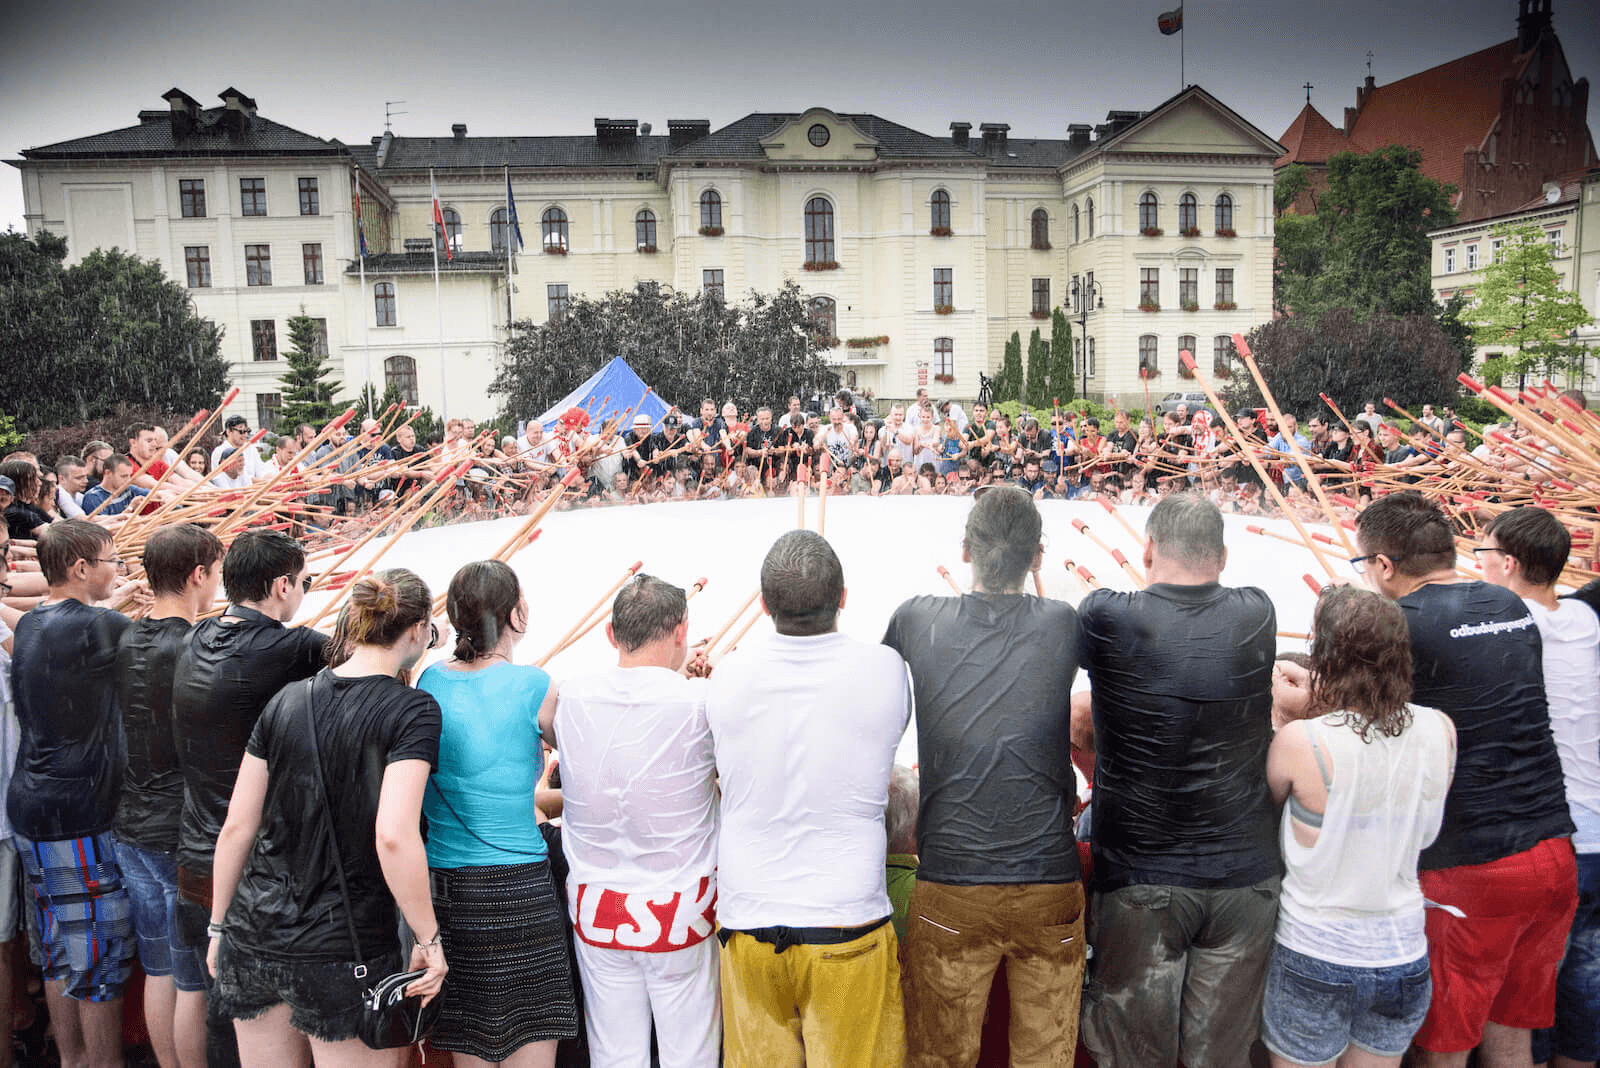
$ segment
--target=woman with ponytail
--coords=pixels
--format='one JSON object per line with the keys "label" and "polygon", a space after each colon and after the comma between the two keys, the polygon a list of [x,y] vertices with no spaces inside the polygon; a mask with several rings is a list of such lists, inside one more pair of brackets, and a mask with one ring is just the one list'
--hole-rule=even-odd
{"label": "woman with ponytail", "polygon": [[430,999],[439,993],[447,968],[429,890],[425,850],[419,830],[423,792],[438,751],[441,711],[433,698],[399,681],[435,641],[429,588],[412,572],[393,568],[355,582],[327,648],[330,666],[311,679],[289,684],[270,701],[251,735],[216,848],[209,966],[216,978],[216,1007],[234,1020],[243,1068],[326,1065],[398,1065],[406,1050],[370,1050],[356,1037],[363,992],[382,977],[403,970],[396,907],[415,938],[408,969],[426,972],[407,991]]}
{"label": "woman with ponytail", "polygon": [[553,1065],[558,1039],[576,1037],[577,1017],[566,940],[566,921],[552,878],[545,841],[536,824],[535,789],[544,765],[538,715],[543,705],[554,706],[556,691],[542,668],[512,664],[513,652],[526,631],[529,610],[515,573],[505,563],[490,560],[467,564],[451,579],[446,606],[457,637],[453,658],[426,669],[418,685],[437,699],[444,714],[438,765],[424,799],[436,909],[444,919],[443,944],[454,968],[432,1044],[452,1052],[458,1065],[508,1064],[518,1067]]}

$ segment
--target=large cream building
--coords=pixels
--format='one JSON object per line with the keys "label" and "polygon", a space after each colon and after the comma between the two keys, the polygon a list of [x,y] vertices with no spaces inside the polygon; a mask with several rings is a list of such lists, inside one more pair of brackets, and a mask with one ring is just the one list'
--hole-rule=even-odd
{"label": "large cream building", "polygon": [[[937,138],[875,116],[829,112],[755,113],[714,131],[706,121],[670,120],[665,136],[631,120],[596,119],[592,135],[474,138],[459,124],[448,137],[379,137],[356,147],[294,131],[257,114],[255,101],[230,88],[221,108],[206,109],[177,89],[166,94],[169,110],[139,112],[140,125],[21,152],[28,230],[64,233],[72,256],[113,244],[158,261],[190,287],[200,313],[223,324],[243,410],[266,424],[273,418],[289,318],[301,312],[322,320],[348,394],[367,381],[398,384],[410,400],[453,414],[489,417],[500,405],[488,392],[510,315],[543,323],[574,298],[653,282],[684,291],[718,289],[730,300],[797,280],[835,346],[827,354],[846,382],[885,398],[908,397],[924,384],[937,395],[975,397],[981,372],[994,373],[1011,333],[1050,332],[1049,311],[1064,306],[1074,324],[1081,392],[1142,406],[1142,396],[1183,388],[1178,351],[1188,347],[1208,366],[1227,366],[1231,336],[1271,317],[1272,165],[1284,148],[1197,86],[1147,112],[1112,112],[1101,126],[1070,125],[1067,139],[1013,139],[1006,124],[956,124]],[[525,245],[508,254],[507,175]],[[436,185],[447,234],[437,237],[431,210]],[[357,256],[356,188],[368,254]]]}

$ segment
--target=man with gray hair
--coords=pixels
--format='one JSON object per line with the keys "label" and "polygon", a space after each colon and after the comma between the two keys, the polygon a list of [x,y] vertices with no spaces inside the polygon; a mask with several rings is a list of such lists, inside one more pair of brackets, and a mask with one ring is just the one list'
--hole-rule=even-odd
{"label": "man with gray hair", "polygon": [[883,641],[906,659],[913,677],[921,783],[918,826],[919,866],[908,919],[906,958],[907,1065],[913,1068],[975,1064],[994,973],[1004,959],[1011,996],[1010,1063],[1019,1066],[1066,1064],[1076,1044],[1085,953],[1082,872],[1072,829],[1076,784],[1071,762],[1069,696],[1078,665],[1076,614],[1070,604],[1023,594],[1024,580],[1042,561],[1042,520],[1032,497],[1013,486],[987,489],[967,515],[962,560],[973,565],[973,593],[958,597],[924,596],[908,599],[893,614]]}
{"label": "man with gray hair", "polygon": [[[905,1043],[897,949],[885,879],[885,811],[894,753],[911,713],[905,663],[894,651],[837,633],[837,617],[847,599],[842,568],[830,545],[819,534],[801,530],[781,536],[766,556],[760,578],[762,607],[773,619],[776,636],[730,655],[711,678],[706,706],[722,791],[718,855],[721,974],[728,1068],[810,1064],[840,1068],[876,1068],[903,1063]],[[848,680],[848,699],[841,698],[840,680]]]}
{"label": "man with gray hair", "polygon": [[1084,1040],[1103,1068],[1182,1063],[1190,1068],[1225,1068],[1245,1064],[1259,1028],[1267,966],[1275,931],[1280,874],[1276,811],[1266,781],[1266,758],[1271,739],[1271,680],[1276,644],[1274,605],[1260,588],[1224,588],[1219,580],[1227,559],[1221,513],[1199,493],[1162,497],[1149,516],[1144,561],[1150,585],[1139,592],[1094,591],[1079,604],[1082,655],[1092,686],[1095,801],[1091,837],[1095,869],[1089,940],[1095,954],[1083,1012]]}
{"label": "man with gray hair", "polygon": [[598,1066],[649,1064],[652,1017],[663,1068],[716,1068],[722,1033],[715,920],[717,849],[716,770],[705,705],[706,681],[682,675],[688,657],[686,592],[660,579],[641,573],[617,593],[605,633],[619,653],[616,667],[562,684],[551,724],[562,754],[563,846],[570,868],[567,885],[592,1056]]}

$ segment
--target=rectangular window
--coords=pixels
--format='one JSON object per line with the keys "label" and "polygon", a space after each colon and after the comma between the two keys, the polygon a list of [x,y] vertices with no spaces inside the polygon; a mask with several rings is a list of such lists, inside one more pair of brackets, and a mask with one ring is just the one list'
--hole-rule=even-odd
{"label": "rectangular window", "polygon": [[327,318],[316,318],[312,320],[316,326],[316,330],[313,345],[314,354],[325,359],[330,353]]}
{"label": "rectangular window", "polygon": [[185,218],[205,218],[207,213],[206,206],[205,183],[203,179],[180,179],[179,184],[181,216]]}
{"label": "rectangular window", "polygon": [[1504,241],[1501,239],[1494,239],[1491,244],[1491,263],[1498,263],[1502,261]]}
{"label": "rectangular window", "polygon": [[1235,352],[1231,335],[1217,335],[1214,340],[1213,374],[1222,377],[1230,376],[1232,372],[1232,363]]}
{"label": "rectangular window", "polygon": [[270,286],[272,282],[270,245],[245,245],[246,279],[248,286]]}
{"label": "rectangular window", "polygon": [[1453,247],[1445,250],[1444,257],[1444,273],[1454,273],[1456,269],[1456,251]]}
{"label": "rectangular window", "polygon": [[374,285],[375,325],[381,327],[392,327],[397,325],[396,294],[394,282],[379,282]]}
{"label": "rectangular window", "polygon": [[1230,268],[1219,268],[1216,272],[1216,303],[1219,307],[1234,304],[1235,300],[1234,281],[1234,270]]}
{"label": "rectangular window", "polygon": [[302,247],[303,255],[304,279],[306,285],[321,285],[324,281],[322,247],[320,243],[304,243]]}
{"label": "rectangular window", "polygon": [[1153,377],[1159,374],[1158,348],[1158,338],[1154,335],[1142,335],[1139,340],[1139,370],[1141,377],[1146,378]]}
{"label": "rectangular window", "polygon": [[933,270],[933,302],[935,310],[953,308],[953,268],[938,268]]}
{"label": "rectangular window", "polygon": [[1032,316],[1040,318],[1047,317],[1051,309],[1050,286],[1050,278],[1033,278],[1032,283]]}
{"label": "rectangular window", "polygon": [[298,179],[299,206],[300,214],[304,216],[314,216],[320,214],[318,179],[314,177],[303,177]]}
{"label": "rectangular window", "polygon": [[273,361],[278,360],[275,320],[251,320],[252,356],[256,362]]}
{"label": "rectangular window", "polygon": [[264,178],[240,178],[241,216],[267,216],[267,210],[265,184]]}
{"label": "rectangular window", "polygon": [[1087,338],[1087,353],[1086,366],[1084,374],[1084,378],[1093,378],[1096,374],[1096,347],[1094,337]]}
{"label": "rectangular window", "polygon": [[187,283],[190,288],[203,288],[212,286],[209,246],[185,246],[185,255]]}
{"label": "rectangular window", "polygon": [[570,305],[569,290],[567,284],[549,284],[547,288],[547,308],[549,321],[557,322],[563,319]]}
{"label": "rectangular window", "polygon": [[1563,246],[1562,239],[1562,232],[1560,229],[1546,230],[1546,240],[1550,244],[1552,251],[1552,255],[1561,255]]}
{"label": "rectangular window", "polygon": [[954,376],[953,339],[948,337],[935,338],[934,348],[935,360],[934,359],[935,375]]}
{"label": "rectangular window", "polygon": [[256,396],[257,411],[258,417],[256,426],[275,432],[282,406],[281,393],[262,393]]}
{"label": "rectangular window", "polygon": [[1466,250],[1466,270],[1471,271],[1478,269],[1478,245],[1474,244],[1469,244]]}
{"label": "rectangular window", "polygon": [[704,294],[721,299],[725,298],[724,279],[724,271],[720,269],[707,269],[702,271],[702,289]]}
{"label": "rectangular window", "polygon": [[1159,307],[1159,268],[1140,268],[1140,307]]}
{"label": "rectangular window", "polygon": [[1180,268],[1180,305],[1186,308],[1198,307],[1198,282],[1199,270],[1195,268]]}
{"label": "rectangular window", "polygon": [[1076,274],[1072,276],[1069,292],[1069,295],[1073,302],[1073,311],[1078,312],[1082,307],[1082,303],[1084,299],[1082,285],[1082,277]]}

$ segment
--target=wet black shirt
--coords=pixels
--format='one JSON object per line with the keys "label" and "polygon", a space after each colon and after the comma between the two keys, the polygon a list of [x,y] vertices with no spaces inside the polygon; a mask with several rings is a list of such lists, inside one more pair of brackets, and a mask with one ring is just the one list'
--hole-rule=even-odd
{"label": "wet black shirt", "polygon": [[277,691],[290,682],[311,676],[321,668],[325,635],[305,627],[290,628],[253,609],[232,605],[227,613],[238,621],[204,620],[189,632],[176,670],[172,703],[179,762],[185,782],[185,799],[180,825],[178,864],[197,874],[210,874],[216,838],[221,828],[247,742],[262,710]]}
{"label": "wet black shirt", "polygon": [[918,825],[919,879],[961,885],[1071,882],[1082,877],[1073,829],[1076,783],[1070,760],[1070,691],[1078,666],[1076,612],[1064,602],[1030,596],[975,593],[956,598],[924,596],[905,601],[891,617],[883,642],[900,653],[910,666],[915,704],[921,798]]}
{"label": "wet black shirt", "polygon": [[1267,594],[1258,588],[1154,583],[1142,592],[1093,591],[1080,605],[1083,662],[1091,681],[1097,758],[1091,829],[1097,888],[1105,891],[1139,883],[1222,889],[1249,886],[1280,872],[1276,809],[1266,781],[1266,756],[1271,740],[1271,673],[1276,647],[1275,611]]}
{"label": "wet black shirt", "polygon": [[122,782],[124,753],[116,675],[117,641],[131,621],[122,614],[69,599],[36,607],[23,615],[15,628],[11,670],[14,707],[20,730],[19,750],[6,801],[8,817],[15,832],[36,841],[61,841],[110,831]]}
{"label": "wet black shirt", "polygon": [[117,654],[117,672],[127,750],[127,767],[113,827],[119,839],[148,850],[170,854],[176,850],[185,785],[178,761],[172,714],[173,682],[179,655],[191,624],[180,616],[136,621],[122,633]]}
{"label": "wet black shirt", "polygon": [[1509,590],[1479,581],[1446,584],[1430,583],[1398,600],[1410,629],[1414,666],[1413,703],[1439,709],[1451,718],[1457,733],[1457,759],[1438,839],[1420,854],[1419,869],[1428,870],[1487,863],[1528,849],[1546,839],[1573,833],[1558,753],[1551,731],[1544,687],[1541,636],[1524,602]]}
{"label": "wet black shirt", "polygon": [[370,960],[396,948],[397,912],[377,858],[375,824],[383,776],[389,764],[414,759],[436,766],[442,714],[434,697],[383,675],[344,679],[324,670],[315,678],[315,722],[328,803],[361,947],[360,958],[351,957],[350,937],[309,737],[305,693],[309,681],[288,685],[267,706],[249,740],[246,752],[267,761],[269,779],[260,828],[226,918],[230,936],[253,952],[298,961]]}
{"label": "wet black shirt", "polygon": [[3,511],[10,537],[14,540],[34,541],[38,538],[37,527],[49,525],[52,517],[34,505],[20,501],[15,501]]}

